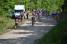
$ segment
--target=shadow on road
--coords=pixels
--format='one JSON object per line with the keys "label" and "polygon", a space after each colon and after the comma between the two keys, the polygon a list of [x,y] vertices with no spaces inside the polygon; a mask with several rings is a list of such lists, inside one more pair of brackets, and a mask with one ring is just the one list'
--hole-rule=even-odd
{"label": "shadow on road", "polygon": [[[23,34],[27,36],[25,37],[21,37],[14,39],[0,39],[0,44],[33,44],[33,42],[34,42],[42,36],[43,36],[44,33],[46,33],[51,30],[52,27],[56,25],[55,23],[56,23],[54,20],[46,17],[42,17],[39,22],[37,21],[33,27],[31,24],[32,23],[27,23],[27,25],[23,26],[23,23],[20,27],[19,25],[16,30],[20,30],[20,32],[13,32],[13,34],[16,34],[23,35]],[[24,31],[24,32],[21,31],[25,30]]]}

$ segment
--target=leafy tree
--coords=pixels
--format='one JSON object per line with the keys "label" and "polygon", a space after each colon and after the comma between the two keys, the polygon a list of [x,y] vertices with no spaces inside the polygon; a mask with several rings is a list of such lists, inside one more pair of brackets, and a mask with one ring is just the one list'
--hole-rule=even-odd
{"label": "leafy tree", "polygon": [[61,5],[63,5],[64,0],[0,0],[0,15],[4,15],[4,12],[6,16],[9,12],[11,10],[14,8],[14,5],[19,4],[24,4],[26,8],[27,9],[31,9],[29,10],[40,8],[38,9],[43,9],[41,8],[46,9],[49,11],[59,11],[61,9]]}

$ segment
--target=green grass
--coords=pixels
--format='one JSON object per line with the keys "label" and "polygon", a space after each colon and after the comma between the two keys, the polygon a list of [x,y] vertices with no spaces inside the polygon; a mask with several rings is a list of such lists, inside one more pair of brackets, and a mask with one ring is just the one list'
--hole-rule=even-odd
{"label": "green grass", "polygon": [[66,40],[67,36],[67,19],[65,20],[64,20],[60,22],[58,22],[60,23],[56,26],[49,32],[40,39],[37,44],[65,44],[65,40],[67,42]]}
{"label": "green grass", "polygon": [[14,20],[11,19],[7,17],[1,16],[0,17],[0,33],[6,32],[8,29],[8,28],[12,28],[14,25]]}

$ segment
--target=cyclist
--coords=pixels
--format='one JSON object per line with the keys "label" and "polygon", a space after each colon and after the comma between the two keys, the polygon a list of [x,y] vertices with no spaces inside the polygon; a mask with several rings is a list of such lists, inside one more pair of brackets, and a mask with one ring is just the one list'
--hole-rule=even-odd
{"label": "cyclist", "polygon": [[32,11],[32,27],[35,23],[35,11]]}
{"label": "cyclist", "polygon": [[20,12],[16,12],[14,13],[15,17],[15,29],[18,24],[21,18]]}

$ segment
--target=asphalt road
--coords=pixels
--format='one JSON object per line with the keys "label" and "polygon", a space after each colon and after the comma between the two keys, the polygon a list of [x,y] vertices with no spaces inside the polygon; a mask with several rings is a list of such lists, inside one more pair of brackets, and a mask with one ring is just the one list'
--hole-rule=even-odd
{"label": "asphalt road", "polygon": [[0,44],[33,44],[37,43],[37,42],[41,37],[52,29],[52,27],[56,25],[56,22],[53,18],[49,16],[50,17],[44,17],[44,16],[40,18],[40,21],[36,21],[35,25],[33,26],[31,25],[31,21],[27,21],[23,24],[22,24],[19,26],[18,26],[16,30],[13,30],[2,35],[0,35]]}

